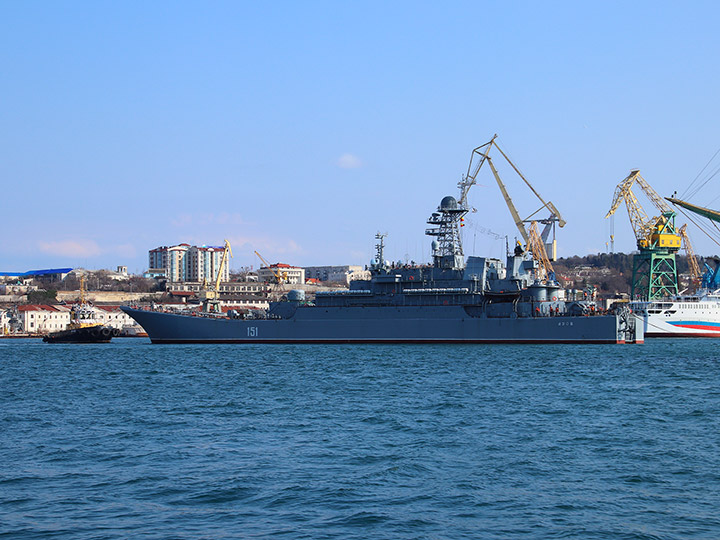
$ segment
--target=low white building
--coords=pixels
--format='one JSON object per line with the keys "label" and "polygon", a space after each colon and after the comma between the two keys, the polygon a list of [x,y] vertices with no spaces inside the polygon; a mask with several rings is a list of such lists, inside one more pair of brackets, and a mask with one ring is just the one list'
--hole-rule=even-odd
{"label": "low white building", "polygon": [[42,334],[64,330],[70,322],[70,308],[66,306],[34,305],[20,305],[17,309],[19,319],[25,332],[33,334]]}
{"label": "low white building", "polygon": [[282,263],[271,264],[270,267],[261,267],[257,272],[259,281],[269,283],[277,282],[277,276],[280,276],[281,282],[291,284],[305,284],[305,271],[303,268],[297,267]]}
{"label": "low white building", "polygon": [[120,329],[127,326],[136,326],[137,324],[134,319],[133,319],[119,308],[119,306],[96,306],[95,308],[97,315],[97,320],[105,325]]}
{"label": "low white building", "polygon": [[[255,281],[245,282],[221,282],[219,286],[220,300],[223,305],[237,307],[261,308],[260,309],[269,307],[268,296],[272,289],[268,284],[262,283]],[[189,299],[194,297],[197,298],[203,288],[203,284],[199,282],[184,282],[180,283],[168,283],[167,290],[172,296]]]}
{"label": "low white building", "polygon": [[337,266],[322,266],[304,267],[306,279],[315,279],[322,282],[333,282],[348,285],[351,280],[370,280],[370,272],[359,265],[339,265]]}
{"label": "low white building", "polygon": [[[19,318],[25,332],[33,334],[43,334],[65,330],[70,322],[71,316],[71,306],[55,305],[20,305],[17,309]],[[116,306],[94,306],[97,321],[105,325],[121,329],[126,326],[135,326],[135,321]]]}

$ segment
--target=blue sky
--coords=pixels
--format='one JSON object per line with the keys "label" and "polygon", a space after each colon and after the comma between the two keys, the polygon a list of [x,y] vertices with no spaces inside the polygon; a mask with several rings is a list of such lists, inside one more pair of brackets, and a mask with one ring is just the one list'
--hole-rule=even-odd
{"label": "blue sky", "polygon": [[[428,261],[430,239],[424,236],[425,221],[444,195],[455,194],[473,149],[494,135],[542,195],[556,205],[569,224],[557,234],[560,256],[605,252],[611,227],[605,217],[616,185],[635,167],[663,195],[684,191],[720,146],[718,4],[711,2],[674,3],[484,2],[287,2],[0,2],[0,169],[5,230],[0,241],[0,269],[8,271],[61,266],[111,268],[124,263],[133,273],[145,270],[149,248],[180,243],[221,245],[226,237],[233,245],[232,267],[258,266],[257,249],[267,260],[302,265],[367,263],[373,254],[375,232],[388,232],[386,256],[394,260]],[[466,254],[502,256],[505,244],[487,231],[514,238],[516,231],[489,170],[483,170],[469,197],[476,209],[464,231]],[[635,242],[623,208],[615,219],[616,250],[630,252]],[[515,176],[500,170],[522,215],[536,208]],[[692,199],[699,204],[716,201],[720,188],[713,179]],[[720,248],[690,227],[699,254],[718,254]]]}

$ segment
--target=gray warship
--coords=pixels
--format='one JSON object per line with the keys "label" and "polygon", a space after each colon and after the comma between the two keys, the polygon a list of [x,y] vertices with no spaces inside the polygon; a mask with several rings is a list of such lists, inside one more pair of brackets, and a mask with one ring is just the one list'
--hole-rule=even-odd
{"label": "gray warship", "polygon": [[[427,221],[426,235],[432,237],[432,263],[425,265],[389,264],[384,257],[384,235],[377,234],[376,254],[369,267],[371,279],[351,281],[347,290],[317,293],[313,302],[307,302],[303,290],[291,290],[284,301],[272,302],[267,310],[241,314],[232,310],[225,314],[208,309],[199,314],[185,314],[126,307],[121,308],[143,327],[153,343],[531,343],[643,343],[643,331],[634,314],[625,309],[610,313],[602,312],[592,299],[569,300],[553,274],[536,221],[520,229],[527,242],[525,247],[518,242],[515,248],[507,253],[506,260],[464,255],[460,230],[465,216],[471,209],[467,203],[467,192],[483,162],[490,161],[482,146],[472,151],[482,159],[462,180],[460,199],[446,195]],[[550,224],[560,216],[550,202],[542,206],[551,210]],[[505,196],[506,192],[493,166],[493,171]],[[506,195],[511,211],[515,208]]]}

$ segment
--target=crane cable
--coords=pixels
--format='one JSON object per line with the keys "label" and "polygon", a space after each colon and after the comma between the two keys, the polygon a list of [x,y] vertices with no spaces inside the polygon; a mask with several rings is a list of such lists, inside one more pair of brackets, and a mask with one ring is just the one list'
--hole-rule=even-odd
{"label": "crane cable", "polygon": [[701,176],[720,153],[720,148],[719,148],[706,164],[700,171],[695,178],[680,196],[681,199],[689,200],[693,197],[714,177],[720,172],[720,165],[702,181],[701,185],[695,186],[695,185],[699,180]]}
{"label": "crane cable", "polygon": [[702,224],[695,220],[695,216],[691,215],[685,210],[681,208],[677,209],[684,215],[686,219],[694,224],[700,230],[714,243],[720,247],[720,241],[717,239],[720,238],[720,228],[716,222],[710,221],[711,225],[715,228],[716,236],[712,232],[708,232]]}

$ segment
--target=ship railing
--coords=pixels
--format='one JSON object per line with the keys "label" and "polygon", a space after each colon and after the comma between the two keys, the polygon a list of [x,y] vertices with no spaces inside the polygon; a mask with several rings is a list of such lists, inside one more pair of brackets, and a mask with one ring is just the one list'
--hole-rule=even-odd
{"label": "ship railing", "polygon": [[415,289],[402,289],[403,294],[453,294],[468,293],[470,289],[466,288],[419,288]]}
{"label": "ship railing", "polygon": [[320,291],[315,294],[318,296],[332,296],[353,295],[371,295],[373,291],[367,290],[341,290],[339,291]]}

